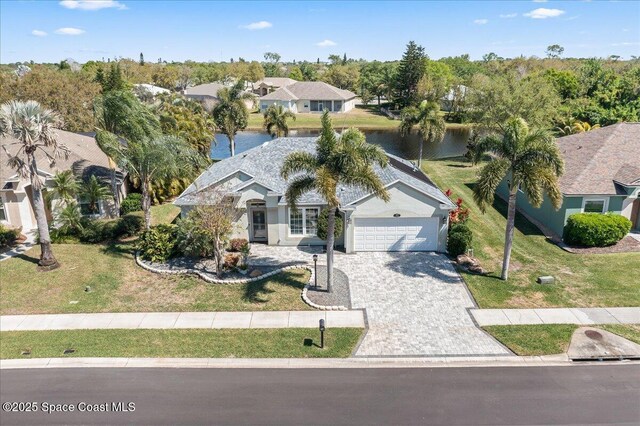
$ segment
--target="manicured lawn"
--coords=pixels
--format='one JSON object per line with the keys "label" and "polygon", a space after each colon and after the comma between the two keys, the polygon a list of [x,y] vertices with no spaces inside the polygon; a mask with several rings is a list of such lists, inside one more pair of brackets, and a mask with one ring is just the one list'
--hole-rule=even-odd
{"label": "manicured lawn", "polygon": [[[310,274],[304,270],[294,270],[260,281],[244,284],[209,284],[196,277],[178,275],[168,276],[151,273],[137,266],[133,258],[133,243],[120,242],[107,245],[54,244],[54,252],[61,265],[58,269],[45,273],[37,272],[36,265],[39,254],[39,247],[35,247],[22,256],[2,262],[0,277],[0,314],[12,314],[103,312],[192,311],[306,310],[311,309],[301,300],[300,293]],[[85,292],[87,285],[92,291]]]}
{"label": "manicured lawn", "polygon": [[[502,326],[488,326],[483,328],[487,331],[502,343],[520,356],[528,356],[547,355],[564,353],[568,348],[573,333],[578,327],[577,325],[565,324],[551,324],[547,325],[524,325]],[[617,325],[594,325],[593,327],[600,328],[622,336],[637,343],[640,343],[640,325],[636,324],[628,325]]]}
{"label": "manicured lawn", "polygon": [[[333,328],[325,331],[325,348],[321,349],[313,344],[319,345],[319,332],[315,329],[248,329],[226,330],[95,330],[1,332],[0,358],[99,357],[182,357],[205,358],[284,358],[349,357],[362,332],[362,329],[346,328]],[[62,354],[68,348],[75,349],[73,353],[66,355]],[[27,348],[32,354],[25,356],[20,354]],[[305,339],[313,339],[312,345],[305,344]]]}
{"label": "manicured lawn", "polygon": [[[472,189],[480,166],[471,167],[469,163],[457,158],[423,162],[423,170],[444,190],[450,188],[453,192],[452,198],[461,197],[472,212],[469,223],[474,235],[473,247],[475,255],[489,273],[487,277],[462,273],[477,303],[483,308],[576,307],[595,307],[640,306],[640,293],[637,282],[632,276],[633,265],[640,265],[640,253],[607,254],[603,255],[580,255],[568,253],[548,241],[541,232],[521,215],[517,216],[509,281],[505,282],[499,279],[502,259],[506,221],[506,203],[497,197],[493,207],[487,209],[486,214],[482,215],[473,200]],[[540,285],[535,283],[536,278],[542,275],[556,276],[556,285]]]}

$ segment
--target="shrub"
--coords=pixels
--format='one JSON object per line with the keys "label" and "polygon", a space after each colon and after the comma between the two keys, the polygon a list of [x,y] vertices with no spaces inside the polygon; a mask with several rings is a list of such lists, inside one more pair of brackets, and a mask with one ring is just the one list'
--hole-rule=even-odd
{"label": "shrub", "polygon": [[9,246],[13,244],[18,238],[21,232],[17,229],[12,229],[0,224],[0,247]]}
{"label": "shrub", "polygon": [[233,252],[241,252],[247,248],[249,244],[248,240],[243,238],[234,238],[236,239],[231,239],[229,242],[229,247],[228,251]]}
{"label": "shrub", "polygon": [[224,256],[224,268],[227,269],[231,269],[235,268],[238,264],[240,260],[240,256],[237,254],[233,253],[229,253]]}
{"label": "shrub", "polygon": [[580,246],[593,247],[600,247],[614,244],[621,240],[630,230],[632,225],[630,220],[620,215],[608,213],[604,214],[596,213],[577,213],[569,217],[565,226],[563,239],[567,244]]}
{"label": "shrub", "polygon": [[78,236],[79,240],[84,243],[100,243],[105,240],[104,229],[105,221],[84,219],[81,228],[79,229]]}
{"label": "shrub", "polygon": [[177,226],[169,224],[162,224],[153,227],[142,233],[138,242],[138,248],[143,259],[155,262],[163,262],[167,260],[176,253],[176,242]]}
{"label": "shrub", "polygon": [[129,213],[136,211],[142,211],[142,195],[138,193],[130,193],[121,203],[120,207],[120,211],[121,215],[126,215]]}
{"label": "shrub", "polygon": [[144,219],[138,215],[128,214],[119,218],[117,222],[117,228],[116,237],[125,236],[132,236],[138,234],[142,230],[144,223]]}
{"label": "shrub", "polygon": [[456,257],[461,254],[465,254],[470,247],[473,237],[472,232],[466,224],[460,223],[454,225],[450,228],[447,243],[447,249],[450,255]]}
{"label": "shrub", "polygon": [[[329,209],[323,209],[320,213],[318,218],[317,229],[317,236],[321,239],[326,241],[328,234],[327,232],[328,222]],[[343,221],[340,214],[336,209],[335,218],[335,228],[334,237],[337,238],[342,234],[343,230]]]}

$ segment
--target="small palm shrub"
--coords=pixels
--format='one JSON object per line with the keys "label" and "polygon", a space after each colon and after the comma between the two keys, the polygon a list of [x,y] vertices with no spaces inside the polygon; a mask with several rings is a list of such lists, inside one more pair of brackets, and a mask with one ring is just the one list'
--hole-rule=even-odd
{"label": "small palm shrub", "polygon": [[[328,221],[329,209],[323,209],[320,213],[318,218],[317,229],[317,236],[321,239],[326,241],[328,234],[327,226],[328,228]],[[334,237],[339,238],[343,231],[343,221],[340,214],[336,209],[335,218],[335,224]]]}
{"label": "small palm shrub", "polygon": [[176,254],[177,229],[176,225],[168,224],[162,224],[153,227],[142,233],[138,242],[138,248],[143,259],[153,262],[164,262]]}
{"label": "small palm shrub", "polygon": [[467,252],[471,245],[473,238],[472,232],[466,224],[459,223],[452,226],[449,231],[447,243],[447,249],[450,255],[456,257]]}
{"label": "small palm shrub", "polygon": [[120,207],[120,211],[121,215],[125,215],[129,213],[142,210],[142,195],[138,193],[130,193],[122,202]]}
{"label": "small palm shrub", "polygon": [[608,213],[604,214],[596,213],[577,213],[569,217],[565,226],[563,239],[567,244],[579,246],[592,247],[600,247],[612,245],[624,238],[629,233],[632,224],[630,220],[620,215]]}

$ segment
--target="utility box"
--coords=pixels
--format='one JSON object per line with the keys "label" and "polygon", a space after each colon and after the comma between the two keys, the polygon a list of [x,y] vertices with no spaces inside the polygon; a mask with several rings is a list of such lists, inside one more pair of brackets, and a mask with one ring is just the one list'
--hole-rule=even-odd
{"label": "utility box", "polygon": [[554,284],[555,282],[555,277],[551,276],[541,276],[537,278],[536,282],[539,284]]}

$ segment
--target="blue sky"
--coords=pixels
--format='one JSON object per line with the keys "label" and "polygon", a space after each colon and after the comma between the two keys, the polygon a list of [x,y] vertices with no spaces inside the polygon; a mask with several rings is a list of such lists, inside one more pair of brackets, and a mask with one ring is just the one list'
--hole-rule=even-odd
{"label": "blue sky", "polygon": [[166,60],[228,61],[230,57],[262,60],[264,51],[279,52],[284,60],[323,60],[334,53],[356,58],[391,60],[400,58],[407,42],[412,39],[424,46],[430,57],[437,58],[468,53],[476,60],[489,51],[505,57],[543,55],[548,45],[557,43],[565,47],[565,56],[582,57],[606,57],[613,54],[627,58],[633,55],[640,56],[640,1],[516,1],[386,2],[382,1],[326,2],[288,2],[138,1],[120,0],[86,1],[78,0],[56,1],[10,1],[0,0],[0,62],[7,63],[19,61],[54,62],[70,57],[80,62],[105,57],[136,57],[143,52],[147,61]]}

